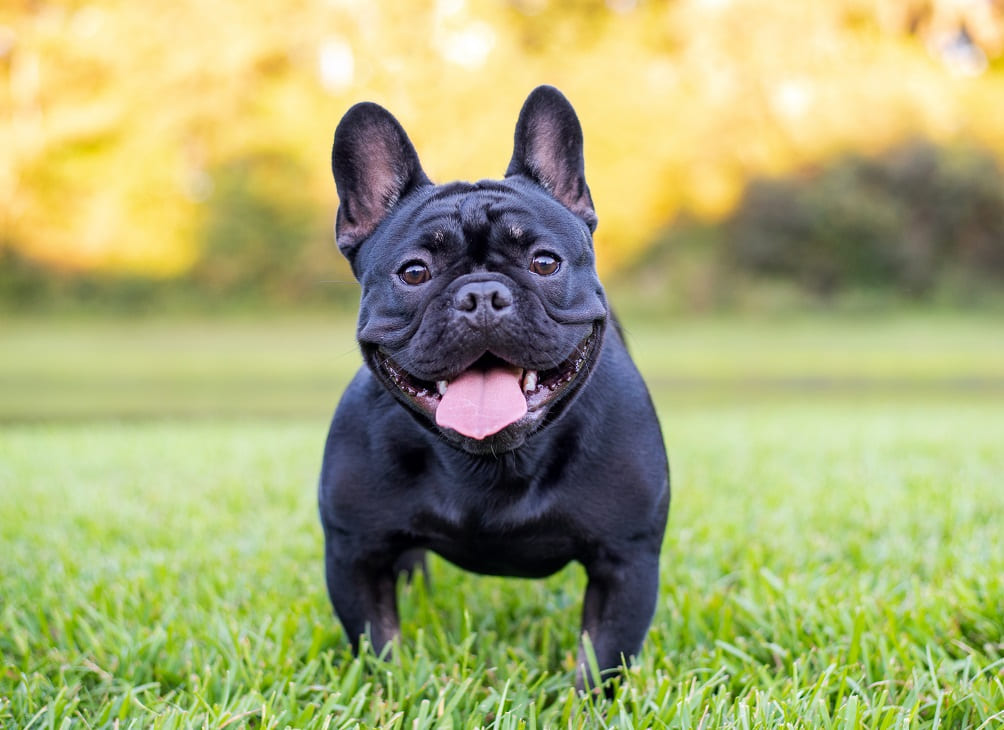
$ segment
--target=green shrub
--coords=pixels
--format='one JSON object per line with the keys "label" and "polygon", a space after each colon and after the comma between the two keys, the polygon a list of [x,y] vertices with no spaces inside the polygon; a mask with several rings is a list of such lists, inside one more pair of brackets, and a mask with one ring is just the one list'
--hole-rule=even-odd
{"label": "green shrub", "polygon": [[918,299],[929,295],[947,280],[969,287],[992,286],[1004,281],[1004,176],[994,156],[978,149],[939,147],[927,142],[910,142],[873,159],[851,154],[824,168],[803,172],[784,179],[760,179],[750,182],[734,214],[725,223],[723,251],[725,264],[740,271],[794,281],[814,294],[828,296],[847,288],[889,288]]}

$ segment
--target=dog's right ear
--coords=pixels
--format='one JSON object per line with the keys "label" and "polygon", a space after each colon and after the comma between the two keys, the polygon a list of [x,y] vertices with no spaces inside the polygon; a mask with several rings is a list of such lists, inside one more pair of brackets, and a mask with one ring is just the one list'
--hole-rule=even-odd
{"label": "dog's right ear", "polygon": [[352,262],[359,245],[376,229],[396,203],[415,188],[432,184],[422,169],[415,149],[401,125],[385,108],[370,102],[354,104],[346,113],[335,131],[332,153],[332,169],[339,199],[335,230],[337,244],[341,252]]}

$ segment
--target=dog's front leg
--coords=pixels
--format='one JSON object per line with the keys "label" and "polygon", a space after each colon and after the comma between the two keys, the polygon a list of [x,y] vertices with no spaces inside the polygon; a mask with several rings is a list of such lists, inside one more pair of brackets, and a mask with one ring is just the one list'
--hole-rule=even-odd
{"label": "dog's front leg", "polygon": [[399,634],[399,622],[396,601],[396,584],[393,562],[367,560],[348,555],[346,551],[340,549],[336,540],[329,539],[326,546],[326,577],[330,599],[355,652],[359,651],[360,638],[368,633],[371,645],[377,654],[381,654]]}
{"label": "dog's front leg", "polygon": [[[583,641],[578,654],[576,685],[578,689],[594,688],[617,675],[621,666],[639,652],[656,607],[659,580],[658,569],[658,550],[622,557],[604,557],[587,564],[588,583],[584,598],[582,624]],[[585,641],[591,643],[600,677],[593,676]]]}

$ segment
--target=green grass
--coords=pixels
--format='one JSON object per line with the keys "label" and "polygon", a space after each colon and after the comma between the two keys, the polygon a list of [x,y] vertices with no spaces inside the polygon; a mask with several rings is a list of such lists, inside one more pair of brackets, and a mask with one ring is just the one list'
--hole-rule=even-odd
{"label": "green grass", "polygon": [[[433,560],[430,583],[401,588],[403,644],[392,662],[352,658],[325,596],[314,490],[328,412],[355,361],[346,326],[319,323],[16,323],[1,331],[0,435],[0,727],[640,727],[721,728],[998,727],[1004,720],[1004,394],[999,383],[1004,346],[993,321],[910,319],[884,322],[712,322],[633,331],[634,349],[654,384],[674,473],[674,501],[663,555],[661,602],[642,655],[611,702],[577,695],[570,689],[583,573],[574,566],[543,582],[484,578]],[[108,400],[121,376],[148,386]],[[56,382],[77,400],[66,407],[42,388]]]}

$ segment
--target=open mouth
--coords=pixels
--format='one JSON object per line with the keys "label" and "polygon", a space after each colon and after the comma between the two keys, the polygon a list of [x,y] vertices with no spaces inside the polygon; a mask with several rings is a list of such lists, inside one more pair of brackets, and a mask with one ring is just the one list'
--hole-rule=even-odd
{"label": "open mouth", "polygon": [[430,417],[441,427],[453,430],[470,438],[482,440],[523,419],[529,414],[533,417],[562,396],[587,372],[594,358],[597,345],[599,328],[595,325],[568,358],[555,367],[543,370],[529,369],[486,353],[463,372],[450,379],[430,381],[417,378],[396,363],[390,356],[375,348],[369,352],[377,371],[411,403]]}

